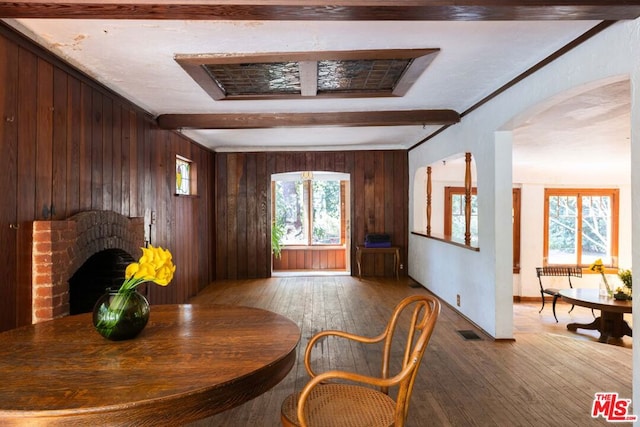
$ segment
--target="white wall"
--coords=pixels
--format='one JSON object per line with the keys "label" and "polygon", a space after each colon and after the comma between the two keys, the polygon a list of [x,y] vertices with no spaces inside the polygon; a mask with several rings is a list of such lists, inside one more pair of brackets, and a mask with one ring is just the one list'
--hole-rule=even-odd
{"label": "white wall", "polygon": [[[472,129],[481,129],[483,125],[475,120],[493,122],[493,129],[497,129],[503,122],[480,115],[470,115],[459,125],[450,128],[441,134],[444,142],[430,141],[410,153],[410,176],[415,177],[417,169],[458,153],[471,152],[474,160],[476,180],[478,191],[478,237],[480,252],[472,251],[410,234],[409,247],[409,274],[450,304],[455,305],[457,294],[461,297],[460,311],[490,334],[499,338],[512,338],[512,332],[512,242],[510,226],[505,234],[503,224],[511,224],[511,147],[509,138],[503,138],[500,151],[496,150],[494,131],[470,132],[466,124]],[[410,209],[410,228],[415,231],[414,225],[415,209]],[[414,180],[410,184],[410,195],[414,194]],[[430,151],[432,157],[419,155],[424,151]],[[498,192],[494,188],[504,188],[508,191]],[[500,311],[494,310],[496,306],[502,307]]]}
{"label": "white wall", "polygon": [[[640,102],[640,57],[640,27],[638,18],[633,24],[625,25],[625,32],[620,40],[629,44],[629,55],[631,63],[631,97],[632,101],[631,122],[631,165],[640,165]],[[640,168],[631,167],[631,218],[640,218]],[[640,221],[631,221],[632,255],[632,264],[640,267]],[[635,350],[633,354],[633,402],[640,401],[640,351]],[[640,326],[640,293],[637,286],[633,292],[633,323]],[[640,349],[640,334],[636,334],[633,340],[633,349]],[[636,403],[635,408],[640,406]]]}
{"label": "white wall", "polygon": [[[409,275],[454,307],[456,294],[461,294],[460,312],[496,338],[511,338],[513,334],[512,296],[514,287],[511,262],[510,244],[512,237],[511,228],[499,226],[510,222],[510,197],[512,185],[510,127],[517,117],[552,97],[588,83],[617,76],[629,76],[631,80],[632,102],[631,160],[634,165],[640,163],[640,20],[619,22],[569,52],[467,116],[458,124],[447,129],[409,153],[409,176],[413,178],[418,169],[460,152],[471,152],[476,162],[479,212],[480,251],[476,252],[412,234],[409,239]],[[632,168],[630,191],[624,190],[621,199],[621,213],[630,211],[633,218],[640,216],[640,171]],[[542,183],[523,187],[523,191],[527,196],[522,222],[532,221],[533,227],[540,226],[540,193],[544,187]],[[640,399],[640,351],[634,353],[634,400]],[[640,265],[640,244],[633,245],[632,264]],[[637,222],[631,224],[632,239],[640,243],[640,227]],[[522,268],[531,271],[537,262],[532,257],[523,261]],[[530,293],[530,278],[523,277],[521,293]],[[634,300],[634,321],[640,308],[637,288]],[[525,250],[532,253],[541,251],[540,243],[533,243]],[[414,229],[415,209],[410,209],[410,229]],[[414,203],[413,180],[409,190],[410,205]],[[636,335],[633,345],[636,349],[640,344],[640,335]],[[522,236],[522,242],[528,242],[526,236]],[[640,316],[634,323],[640,325]]]}
{"label": "white wall", "polygon": [[[544,188],[588,188],[595,185],[599,188],[618,187],[620,191],[619,210],[619,244],[618,248],[619,254],[618,264],[620,268],[631,268],[631,221],[630,186],[628,181],[617,184],[606,181],[602,181],[598,184],[575,179],[564,183],[560,185],[556,183],[536,184],[521,183],[521,267],[520,274],[513,277],[514,285],[514,295],[529,297],[540,297],[540,289],[538,280],[535,273],[535,267],[541,267],[543,254],[544,206]],[[589,288],[598,288],[601,276],[594,274],[586,274],[581,278],[571,278],[574,286]],[[545,277],[542,284],[548,287],[568,287],[567,278]],[[612,274],[608,281],[613,285],[620,284],[619,279]]]}
{"label": "white wall", "polygon": [[[513,173],[513,187],[521,188],[521,225],[520,274],[513,274],[512,296],[540,297],[540,286],[534,269],[543,265],[544,199],[544,188],[616,188],[620,189],[619,212],[619,268],[630,268],[632,264],[631,259],[631,198],[630,177],[625,177],[623,182],[615,173],[610,177],[599,175],[596,183],[587,172],[583,176],[572,174],[561,178],[562,184],[537,178],[534,183],[520,182],[517,168]],[[431,217],[432,235],[442,238],[444,219],[444,187],[449,186],[463,186],[464,165],[456,165],[456,174],[462,178],[458,181],[438,181],[440,174],[432,175],[432,212]],[[414,199],[418,202],[413,205],[416,232],[426,230],[426,186],[424,182],[425,168],[419,168],[415,176]],[[590,288],[598,288],[601,276],[593,274],[586,274],[581,278],[573,278],[572,283],[576,286]],[[543,286],[563,288],[568,286],[567,277],[544,277]],[[609,279],[611,283],[618,283],[617,277],[613,274]]]}
{"label": "white wall", "polygon": [[[451,127],[409,153],[409,176],[413,177],[418,169],[458,152],[471,152],[476,162],[479,210],[480,252],[475,252],[415,235],[409,236],[409,274],[454,307],[456,294],[461,294],[460,312],[496,338],[509,338],[513,336],[513,306],[511,302],[514,285],[511,271],[510,228],[496,226],[510,219],[509,201],[512,182],[508,123],[518,114],[523,114],[553,96],[591,82],[616,76],[630,76],[632,93],[631,120],[631,164],[640,164],[640,19],[619,22],[566,54],[464,118],[460,124]],[[620,259],[620,265],[640,265],[640,243],[631,244],[640,241],[640,221],[630,221],[640,216],[640,168],[631,168],[631,187],[621,189],[620,212],[631,216],[620,220],[631,237],[630,241],[621,242],[620,253],[626,253],[631,245],[631,260]],[[522,222],[540,221],[540,214],[535,208],[541,202],[540,193],[544,183],[523,186],[523,206],[534,207],[530,212],[523,208]],[[633,351],[633,400],[640,400],[640,351]],[[640,311],[640,290],[634,289],[633,310]],[[530,293],[530,278],[523,277],[521,289],[522,294]],[[415,211],[409,209],[409,225],[413,229]],[[640,333],[633,338],[633,348],[640,348]],[[534,267],[533,261],[521,266],[528,272]],[[410,202],[413,206],[413,181],[409,189]],[[540,246],[534,246],[530,250],[536,252],[542,251]]]}

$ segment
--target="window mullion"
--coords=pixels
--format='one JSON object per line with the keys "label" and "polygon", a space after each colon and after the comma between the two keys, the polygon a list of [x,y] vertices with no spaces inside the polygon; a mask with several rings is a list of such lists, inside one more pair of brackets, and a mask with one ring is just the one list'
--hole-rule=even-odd
{"label": "window mullion", "polygon": [[306,204],[307,210],[306,214],[307,220],[307,245],[312,247],[312,233],[313,227],[312,220],[313,222],[312,201],[312,189],[311,180],[304,180],[304,192],[306,199]]}
{"label": "window mullion", "polygon": [[583,225],[583,214],[582,197],[580,193],[576,194],[577,202],[576,206],[577,211],[576,214],[577,220],[576,218],[577,224],[577,237],[576,241],[577,246],[576,250],[577,260],[577,265],[582,265],[582,243],[583,237],[582,239]]}

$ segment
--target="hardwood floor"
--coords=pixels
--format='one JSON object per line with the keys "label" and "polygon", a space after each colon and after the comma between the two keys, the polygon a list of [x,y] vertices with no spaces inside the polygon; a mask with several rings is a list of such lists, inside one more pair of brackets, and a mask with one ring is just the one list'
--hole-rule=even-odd
{"label": "hardwood floor", "polygon": [[[590,322],[593,318],[590,310],[578,306],[568,315],[569,305],[557,304],[558,324],[554,321],[550,303],[539,315],[540,303],[514,304],[515,341],[494,341],[444,304],[415,385],[407,422],[408,427],[439,426],[575,426],[608,425],[603,418],[594,419],[590,417],[594,393],[599,392],[617,392],[621,398],[631,399],[632,395],[631,372],[631,338],[625,337],[617,345],[597,343],[597,333],[580,330],[576,333],[565,330],[569,321]],[[280,404],[288,394],[301,388],[309,380],[301,360],[309,336],[322,329],[342,329],[365,335],[375,335],[381,331],[396,303],[405,296],[428,292],[407,278],[399,280],[368,278],[361,281],[349,276],[321,276],[317,277],[282,277],[269,279],[215,282],[193,299],[192,304],[238,304],[263,308],[285,315],[299,324],[302,332],[297,364],[283,381],[267,393],[239,407],[195,423],[191,427],[279,426]],[[325,341],[315,352],[322,368],[355,369],[362,373],[375,374],[379,363],[379,351]],[[459,330],[474,330],[482,339],[465,341]]]}

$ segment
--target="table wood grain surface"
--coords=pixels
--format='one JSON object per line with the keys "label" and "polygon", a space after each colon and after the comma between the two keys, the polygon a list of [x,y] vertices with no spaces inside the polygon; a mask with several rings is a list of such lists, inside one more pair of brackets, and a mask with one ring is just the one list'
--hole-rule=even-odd
{"label": "table wood grain surface", "polygon": [[295,362],[296,348],[300,338],[300,329],[294,322],[278,314],[257,308],[215,305],[153,305],[148,324],[139,336],[131,340],[115,342],[105,339],[94,330],[90,313],[65,317],[0,333],[0,425],[176,425],[200,419],[239,405],[267,391],[285,377]]}
{"label": "table wood grain surface", "polygon": [[585,307],[609,312],[628,313],[632,313],[632,302],[627,300],[618,300],[601,295],[600,296],[599,289],[575,288],[570,289],[564,289],[560,290],[560,295],[566,302]]}
{"label": "table wood grain surface", "polygon": [[598,289],[573,288],[560,290],[560,294],[563,300],[568,303],[593,309],[600,310],[601,315],[595,318],[593,322],[589,323],[579,323],[575,322],[567,324],[567,329],[574,331],[578,329],[597,330],[600,332],[599,342],[608,343],[610,338],[619,339],[625,335],[632,336],[632,329],[624,319],[623,314],[632,312],[632,302],[627,300],[618,300],[601,295]]}

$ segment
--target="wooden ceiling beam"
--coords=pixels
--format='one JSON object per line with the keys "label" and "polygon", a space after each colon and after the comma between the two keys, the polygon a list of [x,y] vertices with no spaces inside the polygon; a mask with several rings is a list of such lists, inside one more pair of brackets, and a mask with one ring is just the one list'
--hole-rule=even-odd
{"label": "wooden ceiling beam", "polygon": [[603,1],[599,0],[495,0],[272,0],[202,0],[198,2],[191,0],[47,0],[23,0],[0,3],[0,18],[51,18],[84,19],[177,19],[200,20],[409,20],[457,21],[484,20],[617,20],[634,19],[640,16],[640,0]]}
{"label": "wooden ceiling beam", "polygon": [[370,111],[348,112],[296,113],[262,113],[198,114],[167,114],[158,116],[157,121],[159,126],[164,129],[251,129],[289,127],[357,126],[392,126],[415,125],[447,125],[456,123],[460,121],[460,115],[454,110],[401,110],[399,111]]}

